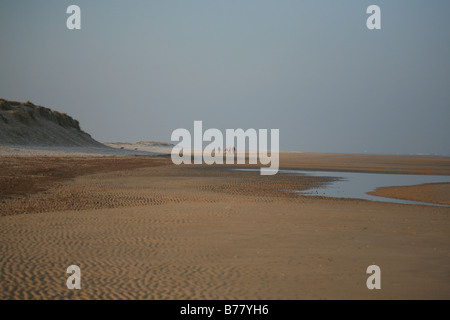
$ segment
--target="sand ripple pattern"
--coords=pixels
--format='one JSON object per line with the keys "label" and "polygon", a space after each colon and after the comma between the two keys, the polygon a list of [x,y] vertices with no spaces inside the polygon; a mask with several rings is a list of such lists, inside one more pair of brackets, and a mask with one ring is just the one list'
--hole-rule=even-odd
{"label": "sand ripple pattern", "polygon": [[[282,191],[290,188],[301,189],[325,181],[308,177],[280,175],[271,180],[250,172],[230,172],[221,167],[195,167],[159,166],[140,169],[92,174],[61,181],[44,190],[13,197],[0,202],[0,227],[1,233],[0,258],[0,299],[233,299],[374,298],[374,293],[367,290],[365,270],[369,264],[379,264],[383,269],[383,291],[375,294],[375,298],[449,298],[450,230],[449,208],[381,204],[359,201],[318,200],[299,197]],[[66,288],[66,268],[73,263],[81,268],[81,290],[72,291]]]}
{"label": "sand ripple pattern", "polygon": [[162,167],[136,169],[132,171],[120,171],[113,174],[107,173],[95,174],[77,177],[67,182],[57,183],[47,190],[0,200],[0,215],[11,215],[73,210],[77,211],[93,209],[106,209],[126,207],[155,206],[171,203],[194,202],[207,202],[211,203],[228,199],[235,201],[256,202],[271,202],[276,197],[295,199],[302,202],[301,198],[284,190],[303,190],[326,182],[323,178],[303,176],[297,177],[281,175],[276,180],[261,176],[255,172],[232,172],[212,167],[205,170],[192,166],[186,167],[164,166]]}
{"label": "sand ripple pattern", "polygon": [[[82,214],[70,211],[53,215],[39,214],[18,217],[3,217],[1,221],[2,239],[0,270],[0,299],[224,299],[238,299],[245,296],[257,299],[262,298],[270,290],[265,279],[273,278],[273,274],[257,259],[243,263],[242,259],[245,254],[236,244],[236,240],[227,232],[220,232],[220,223],[212,230],[207,226],[214,220],[222,221],[223,215],[205,213],[201,206],[197,208],[201,215],[183,213],[179,206],[170,206],[164,210],[160,206],[156,212],[150,208],[136,208],[130,211],[116,209],[105,211],[86,211]],[[68,276],[64,270],[71,264],[79,265],[82,271],[82,289],[78,291],[67,290],[65,283]],[[202,241],[204,234],[218,235],[222,241],[213,244]]]}

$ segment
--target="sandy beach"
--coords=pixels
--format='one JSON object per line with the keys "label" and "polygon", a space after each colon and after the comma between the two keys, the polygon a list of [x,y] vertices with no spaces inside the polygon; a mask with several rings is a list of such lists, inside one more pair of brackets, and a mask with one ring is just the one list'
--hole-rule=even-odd
{"label": "sandy beach", "polygon": [[[386,203],[358,200],[300,196],[285,190],[304,190],[327,182],[327,178],[281,174],[261,177],[257,172],[230,171],[230,166],[210,166],[204,165],[174,166],[169,158],[160,157],[80,156],[76,157],[2,156],[0,160],[2,166],[0,200],[1,247],[0,276],[0,299],[450,299],[450,208]],[[450,175],[450,159],[441,157],[350,155],[298,153],[282,153],[281,168],[294,169]],[[449,184],[377,189],[384,196],[448,204]],[[368,290],[366,268],[373,263],[381,267],[381,290]],[[81,290],[67,290],[67,267],[73,263],[81,268]]]}
{"label": "sandy beach", "polygon": [[[440,300],[450,300],[450,19],[450,1],[382,1],[378,3],[355,1],[143,1],[130,3],[123,1],[25,1],[1,0],[0,5],[0,37],[1,41],[0,78],[0,300],[157,300],[149,315],[162,314],[169,318],[250,315],[281,319],[307,314],[296,302],[300,300]],[[227,306],[247,301],[243,308],[228,312]],[[272,300],[295,300],[288,303],[277,303]]]}

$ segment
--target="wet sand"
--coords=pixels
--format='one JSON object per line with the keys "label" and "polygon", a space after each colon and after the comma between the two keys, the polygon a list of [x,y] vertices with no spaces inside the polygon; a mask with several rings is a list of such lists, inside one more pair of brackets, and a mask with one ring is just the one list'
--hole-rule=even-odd
{"label": "wet sand", "polygon": [[136,168],[156,166],[169,164],[171,160],[163,158],[153,158],[150,160],[145,157],[98,157],[94,156],[88,157],[82,157],[78,156],[72,157],[50,157],[46,156],[26,157],[0,157],[0,165],[2,169],[0,173],[0,199],[10,198],[11,196],[24,195],[46,190],[47,189],[61,182],[66,181],[78,176],[104,172],[110,172],[124,170],[131,170]]}
{"label": "wet sand", "polygon": [[280,155],[280,163],[283,168],[292,169],[342,171],[376,173],[414,174],[435,175],[450,175],[450,164],[449,157],[428,156],[388,155],[350,154],[315,153],[281,152]]}
{"label": "wet sand", "polygon": [[[282,191],[291,189],[301,190],[327,182],[321,178],[283,175],[262,176],[254,172],[232,172],[221,166],[174,166],[169,159],[136,157],[77,158],[71,159],[56,159],[18,158],[0,159],[2,166],[2,194],[0,204],[1,246],[0,299],[449,299],[450,293],[450,208],[404,205],[344,199],[308,198]],[[283,168],[344,170],[352,168],[385,172],[396,170],[403,173],[446,174],[450,171],[449,158],[418,157],[401,158],[395,163],[395,157],[380,158],[363,155],[364,164],[359,155],[338,155],[333,168],[333,155],[319,155],[296,154],[281,156]],[[82,274],[82,290],[73,291],[66,289],[66,268],[72,264],[80,265]],[[382,274],[382,290],[371,291],[366,288],[366,268],[372,264],[380,265]],[[437,191],[432,188],[428,193],[431,200],[440,192],[448,196],[446,187]],[[6,188],[8,181],[13,181],[15,186]],[[72,171],[82,167],[91,169]]]}

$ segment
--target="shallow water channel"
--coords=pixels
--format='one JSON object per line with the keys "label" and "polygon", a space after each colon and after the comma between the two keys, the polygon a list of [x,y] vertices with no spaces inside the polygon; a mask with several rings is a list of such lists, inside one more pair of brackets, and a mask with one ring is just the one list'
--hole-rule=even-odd
{"label": "shallow water channel", "polygon": [[[380,187],[422,185],[420,184],[450,182],[450,176],[426,175],[385,174],[373,173],[346,172],[326,171],[313,171],[291,170],[279,170],[279,173],[298,175],[305,175],[323,177],[329,177],[334,178],[333,181],[328,182],[317,188],[300,191],[293,190],[293,192],[308,196],[319,196],[341,198],[346,198],[363,199],[373,201],[407,204],[415,204],[439,206],[448,206],[437,204],[382,197],[366,194]],[[241,171],[259,171],[259,169],[233,169]]]}

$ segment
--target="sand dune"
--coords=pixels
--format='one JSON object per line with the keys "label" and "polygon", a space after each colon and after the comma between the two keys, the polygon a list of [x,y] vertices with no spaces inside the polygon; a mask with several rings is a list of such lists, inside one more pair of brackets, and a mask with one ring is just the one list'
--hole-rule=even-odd
{"label": "sand dune", "polygon": [[163,154],[170,154],[174,145],[170,143],[165,142],[147,141],[141,141],[136,143],[124,142],[119,142],[105,143],[105,145],[113,148],[122,150],[127,151],[127,150],[131,151],[144,152]]}
{"label": "sand dune", "polygon": [[106,145],[95,140],[80,128],[79,122],[66,114],[44,107],[35,105],[30,102],[19,102],[0,99],[0,156],[23,156],[27,157],[34,156],[75,156],[122,155],[126,156],[137,155],[162,155],[170,153],[172,145],[162,142],[140,142],[136,144],[124,143],[113,143]]}
{"label": "sand dune", "polygon": [[101,148],[105,146],[96,141],[88,134],[81,129],[78,121],[65,114],[40,106],[35,105],[30,102],[19,102],[0,99],[0,145],[7,145],[34,146],[88,146]]}

